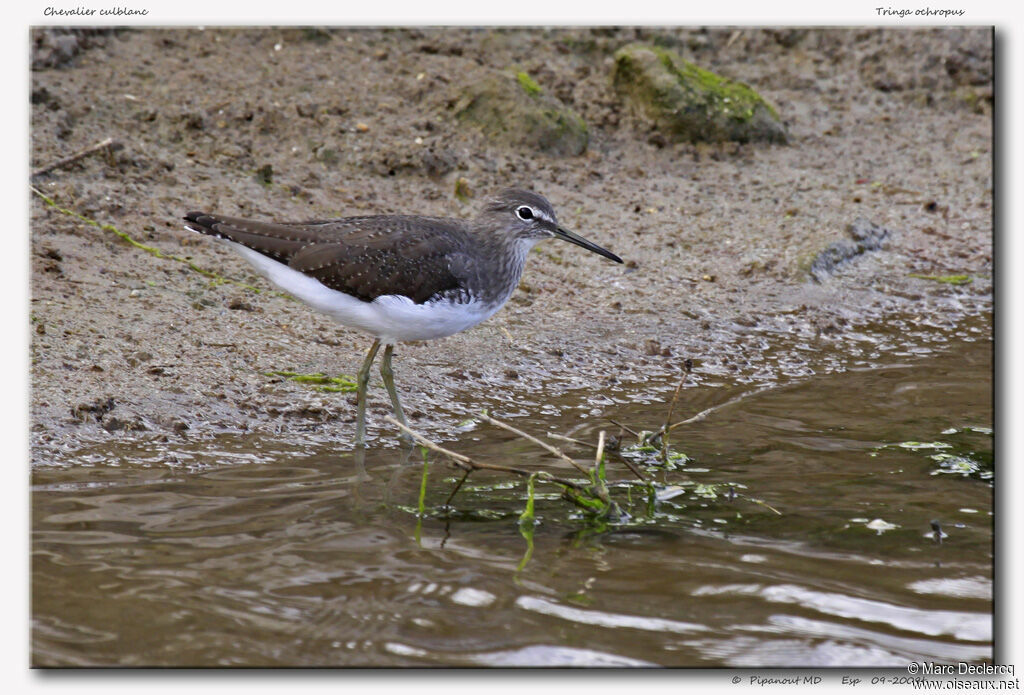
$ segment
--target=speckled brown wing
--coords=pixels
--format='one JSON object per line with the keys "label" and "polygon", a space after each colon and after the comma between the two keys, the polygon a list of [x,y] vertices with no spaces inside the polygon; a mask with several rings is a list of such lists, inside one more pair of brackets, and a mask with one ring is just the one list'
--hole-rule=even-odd
{"label": "speckled brown wing", "polygon": [[218,238],[230,240],[257,251],[275,260],[286,263],[298,251],[316,240],[314,236],[290,225],[252,221],[243,219],[199,212],[188,212],[184,218],[189,224],[185,226],[194,231]]}
{"label": "speckled brown wing", "polygon": [[469,275],[463,261],[467,235],[460,222],[433,218],[401,216],[381,216],[295,223],[267,223],[201,213],[188,213],[185,218],[195,231],[236,242],[285,264],[293,269],[315,278],[328,287],[366,301],[385,295],[403,295],[420,304],[440,293],[465,291]]}

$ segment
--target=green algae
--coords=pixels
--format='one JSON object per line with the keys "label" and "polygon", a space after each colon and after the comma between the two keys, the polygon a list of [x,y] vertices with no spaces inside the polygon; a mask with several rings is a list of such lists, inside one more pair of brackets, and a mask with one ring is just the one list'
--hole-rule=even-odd
{"label": "green algae", "polygon": [[195,272],[213,280],[214,286],[229,283],[259,293],[260,289],[242,282],[230,279],[198,266],[188,258],[166,253],[155,247],[141,243],[125,232],[121,231],[111,224],[103,224],[75,211],[62,207],[55,201],[33,187],[29,187],[45,204],[61,213],[75,218],[84,223],[115,235],[133,247],[146,252],[157,258],[169,260],[183,264]]}
{"label": "green algae", "polygon": [[293,382],[312,385],[322,392],[353,392],[357,390],[357,385],[353,379],[345,376],[331,377],[322,373],[305,374],[281,370],[264,373],[264,376],[273,376],[282,377]]}
{"label": "green algae", "polygon": [[541,94],[542,90],[539,84],[524,71],[520,71],[516,73],[516,77],[519,84],[526,93],[531,96],[537,96]]}
{"label": "green algae", "polygon": [[971,283],[974,279],[968,275],[930,275],[913,273],[908,276],[914,278],[933,281],[957,286]]}

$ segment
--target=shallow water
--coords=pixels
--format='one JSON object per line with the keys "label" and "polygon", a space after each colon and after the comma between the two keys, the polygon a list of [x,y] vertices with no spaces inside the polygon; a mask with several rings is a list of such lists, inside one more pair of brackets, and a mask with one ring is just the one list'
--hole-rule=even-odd
{"label": "shallow water", "polygon": [[[675,470],[648,470],[659,484],[679,486],[679,494],[649,510],[641,493],[612,488],[634,516],[605,532],[588,525],[552,488],[539,485],[532,551],[519,526],[526,484],[501,474],[475,473],[445,509],[457,473],[437,459],[429,471],[423,519],[417,513],[422,471],[420,455],[395,449],[370,449],[362,471],[351,456],[315,442],[297,451],[267,438],[236,436],[185,443],[104,444],[77,453],[74,466],[36,466],[32,479],[32,663],[36,665],[459,665],[904,666],[908,660],[971,661],[992,660],[993,491],[991,343],[985,325],[923,355],[890,353],[877,366],[765,385],[715,382],[683,389],[676,420],[713,407],[706,418],[675,430],[672,443],[692,458]],[[665,419],[665,403],[641,403],[635,394],[595,394],[553,414],[514,418],[515,426],[537,433],[551,430],[593,443],[600,428],[618,434],[606,416],[636,429],[655,429]],[[574,470],[508,433],[478,423],[446,446],[483,461],[574,475]],[[607,478],[627,482],[630,473],[611,455]],[[657,384],[651,391],[670,398],[672,384]],[[568,448],[580,461],[593,454]]]}

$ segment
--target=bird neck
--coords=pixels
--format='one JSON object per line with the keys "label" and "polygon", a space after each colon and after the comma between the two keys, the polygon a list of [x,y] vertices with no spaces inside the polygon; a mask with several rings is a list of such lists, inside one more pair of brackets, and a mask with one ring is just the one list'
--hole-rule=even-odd
{"label": "bird neck", "polygon": [[484,302],[502,304],[507,301],[518,285],[523,271],[528,253],[538,240],[534,239],[504,237],[492,234],[484,237],[478,237],[484,252],[480,257],[483,261],[480,278],[483,285],[480,295]]}

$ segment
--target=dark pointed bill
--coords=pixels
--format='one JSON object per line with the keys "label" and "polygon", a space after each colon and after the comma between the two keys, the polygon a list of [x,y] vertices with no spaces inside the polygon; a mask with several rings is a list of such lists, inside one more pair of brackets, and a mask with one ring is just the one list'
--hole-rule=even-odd
{"label": "dark pointed bill", "polygon": [[578,235],[563,228],[557,227],[554,232],[556,237],[570,242],[607,258],[618,263],[623,263],[622,259],[616,255]]}

